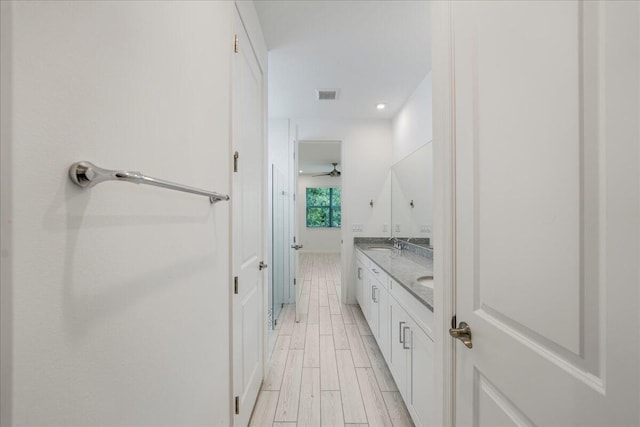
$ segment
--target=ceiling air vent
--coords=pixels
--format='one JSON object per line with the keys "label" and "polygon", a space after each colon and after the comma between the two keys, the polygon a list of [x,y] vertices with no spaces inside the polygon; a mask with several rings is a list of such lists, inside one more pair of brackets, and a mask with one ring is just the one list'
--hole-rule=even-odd
{"label": "ceiling air vent", "polygon": [[318,100],[336,100],[338,97],[338,89],[318,89],[317,92]]}

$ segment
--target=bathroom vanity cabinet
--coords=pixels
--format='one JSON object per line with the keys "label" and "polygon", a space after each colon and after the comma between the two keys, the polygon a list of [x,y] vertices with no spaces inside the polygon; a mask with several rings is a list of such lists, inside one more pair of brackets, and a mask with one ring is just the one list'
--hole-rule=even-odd
{"label": "bathroom vanity cabinet", "polygon": [[[371,258],[367,254],[366,247],[356,249],[356,298],[383,355],[413,420],[416,426],[433,426],[434,384],[434,346],[432,338],[433,312],[423,301],[408,291],[406,287],[393,277]],[[393,261],[398,262],[398,257]]]}

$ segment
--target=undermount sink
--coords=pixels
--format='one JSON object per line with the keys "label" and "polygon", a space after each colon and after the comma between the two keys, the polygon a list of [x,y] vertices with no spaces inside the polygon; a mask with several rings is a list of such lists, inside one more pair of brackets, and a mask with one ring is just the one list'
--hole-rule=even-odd
{"label": "undermount sink", "polygon": [[425,275],[427,276],[422,276],[417,278],[416,280],[419,284],[427,287],[433,289],[433,276],[431,275]]}
{"label": "undermount sink", "polygon": [[382,251],[392,251],[393,249],[392,247],[384,246],[371,246],[373,247],[369,247],[365,250]]}

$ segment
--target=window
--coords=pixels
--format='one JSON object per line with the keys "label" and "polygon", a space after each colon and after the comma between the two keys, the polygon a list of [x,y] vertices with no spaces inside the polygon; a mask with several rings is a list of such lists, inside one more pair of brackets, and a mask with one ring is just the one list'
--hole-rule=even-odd
{"label": "window", "polygon": [[337,228],[341,227],[341,188],[306,188],[306,226],[310,228],[323,227]]}

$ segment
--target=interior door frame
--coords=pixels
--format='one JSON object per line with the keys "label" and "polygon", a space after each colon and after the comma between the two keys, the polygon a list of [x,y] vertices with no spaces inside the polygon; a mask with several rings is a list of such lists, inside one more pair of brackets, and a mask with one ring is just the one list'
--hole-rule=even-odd
{"label": "interior door frame", "polygon": [[[349,286],[346,285],[345,278],[348,277],[348,271],[347,262],[345,256],[344,242],[347,238],[346,236],[347,230],[345,226],[346,220],[344,215],[342,215],[341,237],[340,256],[341,287],[340,302],[347,305],[349,296],[348,292]],[[325,142],[340,143],[340,160],[339,164],[341,173],[344,172],[345,150],[344,138],[340,137],[319,137],[315,136],[311,137],[300,137],[298,134],[298,129],[296,124],[296,142]],[[344,181],[341,181],[340,189],[343,201],[345,198]],[[298,173],[298,164],[296,163],[293,168],[296,178]],[[297,177],[295,183],[295,192],[298,188]],[[295,145],[295,149],[298,150],[298,145]],[[294,216],[298,214],[298,212],[294,212]],[[355,293],[353,296],[355,302]],[[293,201],[295,205],[297,202]]]}
{"label": "interior door frame", "polygon": [[[291,245],[300,245],[300,227],[298,202],[301,196],[298,187],[299,181],[298,177],[299,157],[299,142],[296,124],[295,136],[292,142],[293,148],[293,191],[294,196],[292,202],[292,225],[293,229]],[[294,249],[292,253],[293,263],[293,274],[294,288],[295,322],[299,323],[301,319],[300,312],[300,304],[299,297],[301,296],[304,279],[300,277],[300,260],[299,249]]]}
{"label": "interior door frame", "polygon": [[435,408],[439,409],[434,415],[434,425],[451,426],[455,425],[455,365],[456,347],[448,332],[452,319],[456,312],[456,211],[455,116],[454,48],[452,0],[432,1],[431,25],[432,29],[433,118],[434,172],[434,253],[434,300],[435,388]]}

